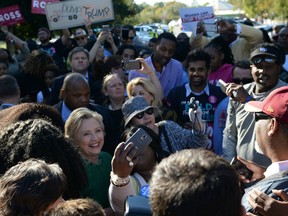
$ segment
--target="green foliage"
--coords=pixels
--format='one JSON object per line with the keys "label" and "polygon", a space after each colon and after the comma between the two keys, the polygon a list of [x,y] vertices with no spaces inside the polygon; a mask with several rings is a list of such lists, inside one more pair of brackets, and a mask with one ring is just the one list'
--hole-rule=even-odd
{"label": "green foliage", "polygon": [[253,18],[254,17],[260,16],[264,18],[277,19],[282,19],[287,18],[288,12],[288,1],[286,0],[235,0],[229,0],[230,3],[236,7],[234,8],[239,8],[244,9],[244,10],[248,16]]}

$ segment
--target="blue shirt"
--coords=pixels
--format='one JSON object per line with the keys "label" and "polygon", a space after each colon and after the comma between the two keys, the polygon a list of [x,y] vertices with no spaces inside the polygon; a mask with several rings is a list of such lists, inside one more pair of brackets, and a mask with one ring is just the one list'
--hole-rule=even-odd
{"label": "blue shirt", "polygon": [[[155,69],[152,61],[153,55],[145,59],[145,60],[153,69],[155,71],[158,78],[161,84],[165,98],[167,96],[171,89],[177,86],[181,86],[182,82],[183,70],[182,66],[180,62],[174,59],[171,59],[165,67],[164,66],[161,72],[156,71]],[[129,81],[137,77],[144,77],[148,78],[148,75],[144,74],[138,72],[133,70],[134,71],[130,71],[129,76]]]}

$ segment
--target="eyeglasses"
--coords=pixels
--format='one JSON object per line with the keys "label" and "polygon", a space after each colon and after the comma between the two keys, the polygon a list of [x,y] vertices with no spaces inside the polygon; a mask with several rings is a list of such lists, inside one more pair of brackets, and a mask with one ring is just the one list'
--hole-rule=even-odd
{"label": "eyeglasses", "polygon": [[237,84],[244,84],[242,85],[253,82],[254,81],[253,78],[246,78],[240,79],[237,78],[233,79],[233,82]]}
{"label": "eyeglasses", "polygon": [[256,113],[258,112],[254,113],[255,118],[255,122],[260,121],[258,120],[272,119],[273,117],[266,114],[262,112],[260,112]]}
{"label": "eyeglasses", "polygon": [[142,119],[144,117],[145,113],[149,115],[152,115],[154,112],[153,108],[150,108],[146,110],[140,113],[139,113],[136,115],[134,116],[138,119]]}
{"label": "eyeglasses", "polygon": [[83,40],[87,37],[82,36],[84,37],[78,37],[74,39],[78,40],[76,41]]}
{"label": "eyeglasses", "polygon": [[251,63],[255,65],[259,64],[263,62],[267,63],[272,64],[276,62],[276,59],[271,57],[263,57],[259,56],[254,58],[251,60]]}
{"label": "eyeglasses", "polygon": [[128,37],[128,39],[132,40],[136,37],[134,36],[132,37]]}

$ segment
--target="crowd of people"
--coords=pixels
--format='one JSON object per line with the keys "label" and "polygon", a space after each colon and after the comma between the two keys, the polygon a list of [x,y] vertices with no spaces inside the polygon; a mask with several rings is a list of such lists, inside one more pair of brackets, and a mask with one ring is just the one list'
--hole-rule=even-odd
{"label": "crowd of people", "polygon": [[[226,216],[285,215],[288,211],[288,138],[288,25],[283,27],[276,36],[268,40],[264,31],[248,25],[235,23],[230,19],[217,20],[219,36],[212,38],[207,35],[204,23],[200,21],[196,34],[189,37],[183,32],[176,36],[166,31],[144,45],[132,25],[116,25],[97,34],[93,32],[90,22],[72,32],[63,28],[61,38],[51,43],[51,31],[43,26],[37,33],[39,44],[22,40],[20,35],[15,35],[5,26],[0,27],[9,46],[0,49],[0,212],[3,216],[29,215],[34,216],[97,215],[101,216],[128,215],[134,210],[129,204],[128,197],[149,199],[142,207],[155,216],[213,215]],[[236,158],[254,174],[250,179],[229,163]],[[143,131],[143,135],[133,142],[125,142],[139,131]],[[136,147],[147,137],[152,138],[144,149]],[[122,30],[129,32],[122,38]]]}

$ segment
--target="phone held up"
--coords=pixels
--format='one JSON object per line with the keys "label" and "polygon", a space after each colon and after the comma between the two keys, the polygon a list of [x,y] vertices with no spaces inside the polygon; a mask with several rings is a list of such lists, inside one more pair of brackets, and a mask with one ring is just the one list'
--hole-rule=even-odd
{"label": "phone held up", "polygon": [[132,70],[136,70],[141,69],[141,64],[139,60],[124,60],[126,61],[122,61],[122,67],[124,71]]}
{"label": "phone held up", "polygon": [[109,25],[102,25],[102,31],[105,32],[109,32],[110,30]]}
{"label": "phone held up", "polygon": [[121,35],[123,40],[128,40],[129,34],[129,29],[127,28],[122,28],[122,35]]}
{"label": "phone held up", "polygon": [[142,128],[139,128],[129,139],[125,142],[124,147],[130,143],[131,141],[134,145],[134,146],[138,148],[137,153],[138,154],[142,153],[147,146],[151,143],[152,139],[150,135]]}
{"label": "phone held up", "polygon": [[[227,87],[226,88],[227,83],[221,79],[219,79],[220,89],[221,87],[222,93],[223,91],[226,95],[226,91]],[[238,92],[234,91],[232,93],[233,98],[236,98],[237,97],[237,93]]]}
{"label": "phone held up", "polygon": [[237,157],[234,157],[231,162],[230,164],[232,165],[239,174],[243,176],[247,179],[251,180],[252,176],[253,176],[253,172],[247,168],[245,164],[243,164],[239,159],[238,161]]}

